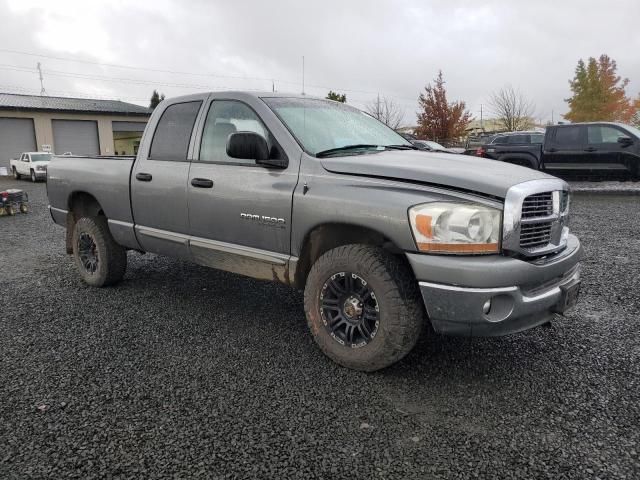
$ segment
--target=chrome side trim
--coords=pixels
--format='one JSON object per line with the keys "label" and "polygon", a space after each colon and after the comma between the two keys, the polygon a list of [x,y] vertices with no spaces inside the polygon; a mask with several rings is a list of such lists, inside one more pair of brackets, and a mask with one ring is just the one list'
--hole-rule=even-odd
{"label": "chrome side trim", "polygon": [[481,293],[494,294],[512,292],[517,291],[518,287],[514,286],[508,287],[486,288],[482,288],[464,287],[449,285],[426,282],[420,281],[418,286],[425,287],[434,288],[442,290],[460,292]]}
{"label": "chrome side trim", "polygon": [[286,265],[289,260],[289,255],[285,255],[255,248],[235,245],[224,242],[196,237],[191,237],[189,243],[191,247],[198,247],[239,256],[246,257],[268,263],[279,265]]}
{"label": "chrome side trim", "polygon": [[129,228],[133,228],[133,223],[121,221],[114,220],[112,219],[108,219],[108,224],[112,224],[119,227]]}
{"label": "chrome side trim", "polygon": [[54,213],[62,215],[67,215],[68,211],[68,210],[53,207],[49,205],[49,208],[52,213]]}
{"label": "chrome side trim", "polygon": [[[563,180],[550,178],[525,182],[512,186],[506,193],[503,216],[502,248],[509,251],[520,253],[526,256],[540,256],[556,252],[566,247],[568,235],[568,230],[565,226],[568,214],[568,208],[565,212],[560,212],[560,191],[569,191],[569,185]],[[520,245],[520,233],[522,224],[535,223],[552,221],[551,240],[547,246],[530,250],[522,249]],[[553,192],[553,214],[547,217],[521,220],[523,200],[530,195],[544,192]]]}
{"label": "chrome side trim", "polygon": [[189,236],[187,235],[171,232],[164,230],[156,229],[148,227],[139,226],[135,226],[136,234],[167,241],[179,244],[184,246],[188,246],[189,240]]}

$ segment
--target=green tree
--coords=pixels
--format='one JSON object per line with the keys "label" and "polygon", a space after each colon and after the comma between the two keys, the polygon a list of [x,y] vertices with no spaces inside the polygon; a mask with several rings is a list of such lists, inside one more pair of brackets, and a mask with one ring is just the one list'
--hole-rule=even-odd
{"label": "green tree", "polygon": [[419,95],[418,102],[421,110],[417,113],[418,126],[415,133],[418,138],[427,138],[437,141],[447,141],[462,137],[471,120],[471,115],[466,109],[465,101],[448,102],[442,71],[440,71],[433,86],[430,84],[425,87],[425,91]]}
{"label": "green tree", "polygon": [[580,59],[575,70],[575,77],[569,81],[573,95],[565,101],[569,104],[569,112],[563,116],[571,122],[600,121],[617,121],[625,123],[631,122],[637,108],[627,96],[625,90],[630,80],[617,75],[617,62],[604,54],[597,59],[590,57],[587,63]]}
{"label": "green tree", "polygon": [[340,94],[336,92],[330,90],[326,98],[330,100],[336,101],[338,102],[345,103],[347,98],[345,94]]}
{"label": "green tree", "polygon": [[151,96],[149,108],[154,109],[159,103],[165,99],[165,95],[164,94],[160,94],[157,90],[154,89],[152,96]]}

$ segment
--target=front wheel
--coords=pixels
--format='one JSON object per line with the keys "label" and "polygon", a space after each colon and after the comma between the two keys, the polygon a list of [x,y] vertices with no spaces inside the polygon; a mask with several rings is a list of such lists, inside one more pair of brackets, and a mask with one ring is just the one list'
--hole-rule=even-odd
{"label": "front wheel", "polygon": [[304,295],[305,308],[308,324],[316,342],[325,354],[341,366],[364,371],[373,371],[384,368],[396,362],[409,353],[416,344],[424,323],[424,311],[416,281],[407,265],[381,248],[354,244],[336,248],[325,253],[314,264],[308,277]]}
{"label": "front wheel", "polygon": [[34,170],[31,170],[30,173],[31,180],[34,184],[37,180],[37,178],[36,174]]}
{"label": "front wheel", "polygon": [[120,281],[125,274],[127,262],[126,251],[123,247],[116,243],[109,231],[106,218],[102,216],[96,217],[83,217],[75,224],[72,243],[74,260],[81,277],[88,284],[95,287],[112,285]]}
{"label": "front wheel", "polygon": [[17,171],[16,166],[12,167],[12,171],[13,173],[14,179],[18,180],[22,177],[21,176]]}

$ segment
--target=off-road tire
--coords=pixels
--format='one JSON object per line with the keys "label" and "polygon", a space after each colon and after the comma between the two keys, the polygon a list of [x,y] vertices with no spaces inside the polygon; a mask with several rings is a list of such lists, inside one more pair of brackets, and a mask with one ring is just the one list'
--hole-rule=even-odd
{"label": "off-road tire", "polygon": [[[408,266],[382,248],[359,244],[352,244],[333,249],[323,254],[312,267],[307,279],[304,295],[304,302],[308,325],[316,342],[323,352],[338,364],[352,369],[370,372],[384,368],[400,360],[413,349],[423,329],[425,314],[417,283]],[[364,279],[374,291],[379,308],[379,325],[376,335],[366,345],[356,348],[341,344],[332,337],[322,319],[320,297],[324,284],[335,274],[341,272],[352,272]]]}
{"label": "off-road tire", "polygon": [[[108,228],[107,219],[103,216],[95,217],[82,217],[75,224],[72,243],[74,261],[81,277],[85,283],[95,287],[100,287],[112,285],[120,281],[125,274],[127,263],[126,250],[115,242]],[[95,253],[98,259],[97,269],[93,273],[88,271],[81,260],[79,250],[79,239],[82,233],[89,234],[95,245]]]}
{"label": "off-road tire", "polygon": [[15,166],[11,168],[13,173],[14,179],[19,180],[21,179],[21,174],[18,173],[16,168]]}

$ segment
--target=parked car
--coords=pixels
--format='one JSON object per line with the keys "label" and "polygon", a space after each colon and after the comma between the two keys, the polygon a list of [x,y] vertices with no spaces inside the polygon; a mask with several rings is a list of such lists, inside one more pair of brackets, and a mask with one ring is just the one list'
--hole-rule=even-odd
{"label": "parked car", "polygon": [[[572,171],[586,173],[627,172],[640,179],[640,130],[628,125],[605,122],[584,123],[548,126],[542,140],[540,134],[516,133],[494,137],[492,141],[477,149],[477,155],[483,157],[526,166],[532,168],[550,172]],[[530,137],[531,141],[524,141]]]}
{"label": "parked car", "polygon": [[465,142],[464,153],[466,155],[476,155],[478,147],[489,143],[496,133],[486,133],[482,132],[477,134],[472,134],[468,136]]}
{"label": "parked car", "polygon": [[[421,152],[384,124],[348,105],[310,97],[268,93],[226,92],[186,96],[163,101],[153,113],[143,135],[137,157],[57,157],[48,170],[48,194],[52,219],[67,228],[66,245],[83,280],[95,288],[120,282],[127,266],[127,250],[153,252],[261,279],[281,282],[304,290],[304,307],[310,332],[324,353],[341,365],[371,372],[401,360],[414,346],[427,318],[436,332],[455,335],[502,335],[524,330],[546,323],[575,304],[580,286],[580,241],[568,230],[569,188],[566,182],[527,168],[459,155]],[[267,299],[264,308],[277,309],[278,297]],[[250,289],[236,295],[252,295]]]}
{"label": "parked car", "polygon": [[15,179],[19,179],[23,176],[26,176],[30,178],[32,182],[35,182],[46,178],[47,168],[52,157],[52,153],[40,152],[25,152],[17,159],[10,159],[10,168]]}
{"label": "parked car", "polygon": [[410,140],[412,144],[420,150],[426,151],[430,151],[450,153],[464,153],[464,149],[460,148],[448,148],[436,142],[427,140],[419,140]]}

